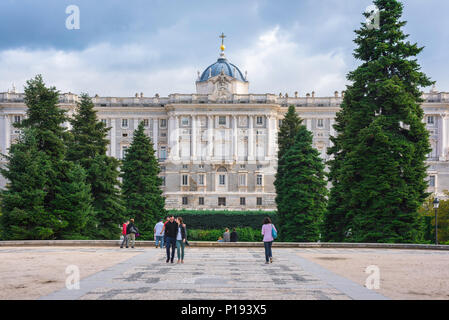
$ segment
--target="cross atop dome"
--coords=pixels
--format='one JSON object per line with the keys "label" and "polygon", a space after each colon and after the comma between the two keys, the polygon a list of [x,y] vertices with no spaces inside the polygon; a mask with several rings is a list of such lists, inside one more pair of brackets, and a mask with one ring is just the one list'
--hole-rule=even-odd
{"label": "cross atop dome", "polygon": [[221,38],[221,45],[220,47],[221,51],[220,56],[224,58],[224,51],[226,47],[225,48],[224,42],[224,38],[226,38],[226,35],[224,35],[223,31],[222,34],[218,37]]}

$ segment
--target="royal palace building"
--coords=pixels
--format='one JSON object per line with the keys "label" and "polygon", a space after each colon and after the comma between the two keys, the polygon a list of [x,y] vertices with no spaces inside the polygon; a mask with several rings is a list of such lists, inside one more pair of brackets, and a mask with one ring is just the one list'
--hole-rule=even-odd
{"label": "royal palace building", "polygon": [[[166,97],[155,96],[147,97],[141,93],[131,97],[93,97],[98,116],[110,129],[108,155],[122,159],[132,141],[133,133],[140,122],[144,123],[147,135],[151,138],[160,164],[167,209],[272,210],[276,208],[274,183],[277,163],[277,134],[282,120],[290,105],[294,105],[303,122],[313,134],[313,142],[324,160],[328,160],[327,149],[332,145],[329,137],[335,135],[333,126],[344,92],[336,92],[332,97],[317,97],[314,92],[301,96],[296,93],[292,95],[283,94],[249,94],[249,82],[245,73],[226,59],[223,44],[218,60],[200,73],[196,81],[196,94],[171,94]],[[434,89],[423,95],[424,120],[430,133],[431,152],[428,156],[428,171],[429,191],[442,196],[443,191],[449,189],[449,93],[438,92]],[[24,94],[13,89],[0,94],[0,153],[7,154],[10,147],[19,137],[20,130],[13,126],[25,117],[27,108],[24,102]],[[66,110],[69,116],[74,114],[79,97],[75,94],[65,93],[60,96],[60,107]],[[5,187],[6,181],[0,175],[0,187]]]}

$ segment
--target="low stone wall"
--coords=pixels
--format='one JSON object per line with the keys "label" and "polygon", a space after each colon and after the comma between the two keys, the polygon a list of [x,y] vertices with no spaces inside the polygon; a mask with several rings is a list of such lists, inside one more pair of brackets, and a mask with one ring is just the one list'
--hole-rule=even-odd
{"label": "low stone wall", "polygon": [[[412,244],[399,244],[377,243],[296,243],[274,242],[272,247],[285,248],[350,248],[391,249],[436,250],[445,250],[449,251],[449,245]],[[120,246],[121,242],[120,240],[25,240],[21,241],[0,241],[0,247],[20,247],[41,246],[82,247],[116,247]],[[189,243],[191,247],[263,247],[263,242],[238,242],[234,243],[212,242],[207,242],[191,241]],[[153,241],[136,241],[135,247],[153,247],[156,243]]]}

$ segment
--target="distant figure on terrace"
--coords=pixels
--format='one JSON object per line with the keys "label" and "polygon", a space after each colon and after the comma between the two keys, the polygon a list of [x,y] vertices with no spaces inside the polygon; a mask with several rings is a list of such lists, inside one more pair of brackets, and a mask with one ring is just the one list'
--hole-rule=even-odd
{"label": "distant figure on terrace", "polygon": [[233,230],[230,236],[230,242],[238,242],[238,235],[236,231],[236,228],[233,228]]}
{"label": "distant figure on terrace", "polygon": [[224,235],[223,233],[223,238],[224,242],[230,242],[230,233],[228,228],[226,228],[225,231]]}

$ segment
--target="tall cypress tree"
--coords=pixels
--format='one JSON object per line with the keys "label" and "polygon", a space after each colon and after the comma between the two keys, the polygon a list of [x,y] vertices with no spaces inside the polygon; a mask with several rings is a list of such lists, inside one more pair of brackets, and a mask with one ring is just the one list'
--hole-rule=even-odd
{"label": "tall cypress tree", "polygon": [[423,116],[421,93],[420,88],[433,84],[420,70],[420,66],[415,58],[423,49],[407,41],[402,29],[406,23],[400,20],[404,6],[398,0],[377,0],[373,3],[378,7],[380,14],[380,28],[365,24],[357,32],[355,58],[361,60],[362,64],[354,71],[349,73],[348,78],[352,83],[347,89],[335,126],[338,136],[332,139],[334,145],[328,152],[334,155],[334,160],[330,162],[330,180],[333,186],[331,190],[328,213],[326,217],[325,227],[327,240],[334,241],[379,242],[419,242],[422,238],[422,222],[418,213],[418,208],[427,197],[426,168],[425,161],[430,149],[428,138],[428,133],[422,120]]}
{"label": "tall cypress tree", "polygon": [[68,159],[78,163],[87,171],[86,181],[91,185],[94,213],[89,218],[88,227],[85,231],[88,236],[93,238],[112,239],[117,236],[117,227],[124,218],[124,208],[123,201],[120,194],[119,171],[119,161],[112,157],[107,156],[106,152],[108,144],[107,133],[109,130],[104,123],[98,120],[92,99],[86,94],[81,94],[81,100],[77,105],[77,109],[74,116],[70,121],[72,125],[71,131],[72,135],[69,145]]}
{"label": "tall cypress tree", "polygon": [[123,160],[122,171],[123,182],[122,193],[125,200],[127,217],[135,219],[136,224],[139,228],[143,239],[151,239],[154,226],[158,218],[166,214],[165,207],[165,199],[162,195],[161,185],[163,180],[158,176],[160,170],[150,138],[145,133],[142,121],[134,132],[133,140]]}
{"label": "tall cypress tree", "polygon": [[300,125],[293,144],[278,161],[278,172],[289,173],[283,175],[282,179],[277,178],[275,183],[277,194],[276,199],[279,217],[279,232],[281,240],[289,242],[308,242],[320,240],[320,231],[322,221],[326,208],[327,183],[325,179],[324,164],[318,152],[312,145],[312,135],[305,126]]}

